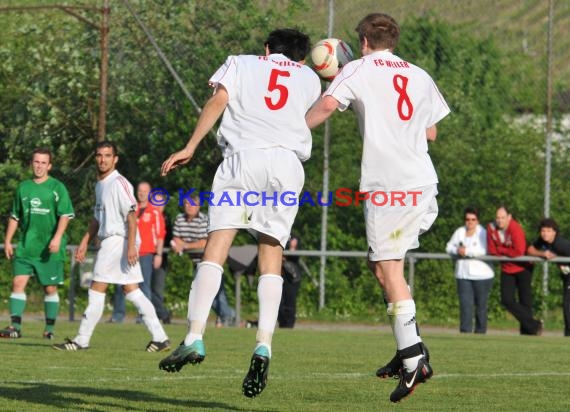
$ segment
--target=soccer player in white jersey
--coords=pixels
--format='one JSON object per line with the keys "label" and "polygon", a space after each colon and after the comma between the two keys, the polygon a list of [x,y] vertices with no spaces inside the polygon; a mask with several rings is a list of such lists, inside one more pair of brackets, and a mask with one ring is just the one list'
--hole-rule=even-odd
{"label": "soccer player in white jersey", "polygon": [[106,293],[109,284],[121,285],[126,298],[135,305],[152,337],[146,348],[146,352],[162,352],[170,349],[170,343],[164,330],[158,319],[153,305],[140,289],[139,285],[143,280],[137,252],[137,225],[135,212],[137,203],[133,194],[133,185],[116,170],[118,158],[117,148],[114,143],[107,141],[97,143],[95,158],[97,166],[96,202],[93,217],[85,234],[76,252],[76,258],[79,263],[84,262],[89,242],[97,236],[102,243],[96,257],[92,282],[88,292],[88,305],[84,312],[77,336],[73,339],[67,339],[64,343],[53,345],[54,349],[68,351],[87,349],[93,332],[103,313]]}
{"label": "soccer player in white jersey", "polygon": [[[436,123],[449,114],[449,108],[431,78],[425,71],[393,54],[399,38],[400,29],[396,21],[386,14],[376,13],[366,16],[355,29],[359,36],[362,58],[348,63],[331,83],[321,99],[306,115],[308,127],[315,128],[336,110],[345,111],[351,103],[357,115],[363,140],[360,191],[369,193],[365,206],[366,235],[369,246],[369,265],[384,291],[388,305],[387,312],[390,319],[397,346],[397,355],[376,373],[380,377],[394,376],[398,372],[400,379],[399,384],[389,398],[396,403],[411,393],[416,385],[426,381],[433,374],[428,355],[417,330],[415,304],[404,277],[404,258],[407,250],[419,247],[418,236],[430,228],[437,215],[437,176],[428,152],[428,142],[436,139]],[[389,196],[391,200],[387,203],[385,196]],[[396,193],[399,201],[393,201]],[[402,198],[402,192],[408,196]]]}
{"label": "soccer player in white jersey", "polygon": [[[271,353],[271,342],[277,319],[282,289],[281,267],[283,250],[289,237],[298,206],[278,201],[283,192],[299,194],[304,184],[304,172],[301,162],[309,158],[312,144],[311,133],[304,120],[305,113],[318,99],[321,91],[318,76],[302,63],[310,49],[310,39],[304,34],[294,29],[280,29],[270,33],[265,44],[265,56],[244,55],[230,56],[209,80],[215,92],[205,105],[194,131],[185,148],[169,157],[162,165],[162,174],[166,175],[173,168],[186,163],[192,158],[199,143],[223,113],[218,133],[218,140],[223,149],[224,158],[215,175],[212,188],[215,206],[209,206],[209,233],[203,257],[190,290],[188,306],[189,331],[181,345],[169,356],[160,362],[159,367],[168,372],[178,371],[187,363],[195,364],[203,361],[205,354],[203,337],[210,308],[220,285],[225,261],[238,229],[248,229],[256,233],[258,238],[258,260],[260,276],[258,284],[259,320],[256,343],[249,370],[242,384],[242,393],[248,397],[256,397],[265,388]],[[247,202],[236,201],[240,193],[255,192],[260,196],[249,196]],[[216,205],[221,195],[234,200]]]}

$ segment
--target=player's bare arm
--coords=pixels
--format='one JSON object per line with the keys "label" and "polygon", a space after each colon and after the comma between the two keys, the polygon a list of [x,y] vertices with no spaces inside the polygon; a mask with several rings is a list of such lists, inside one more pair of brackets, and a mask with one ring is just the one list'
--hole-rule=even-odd
{"label": "player's bare arm", "polygon": [[13,253],[12,240],[17,230],[18,226],[18,221],[12,217],[9,217],[8,223],[5,237],[4,246],[5,255],[7,259],[12,259]]}
{"label": "player's bare arm", "polygon": [[156,250],[156,251],[153,257],[153,268],[156,269],[160,268],[162,264],[164,243],[164,239],[157,239]]}
{"label": "player's bare arm", "polygon": [[133,266],[137,263],[138,259],[138,253],[136,243],[137,224],[135,212],[134,211],[130,211],[127,216],[127,228],[128,226],[127,241],[128,246],[127,253],[127,258],[129,265]]}
{"label": "player's bare arm", "polygon": [[162,176],[167,175],[169,171],[180,165],[183,165],[189,162],[193,156],[199,144],[215,124],[224,111],[228,103],[229,97],[226,89],[220,84],[215,92],[210,98],[204,107],[201,113],[194,131],[185,148],[173,154],[162,164],[161,173]]}
{"label": "player's bare arm", "polygon": [[83,263],[85,259],[89,243],[91,239],[95,237],[99,229],[99,225],[98,221],[94,218],[92,218],[89,224],[88,229],[81,241],[76,251],[75,255],[76,259],[79,263]]}
{"label": "player's bare arm", "polygon": [[322,123],[331,116],[334,111],[338,108],[339,102],[334,98],[330,96],[324,96],[308,111],[305,117],[306,122],[309,128],[314,128]]}
{"label": "player's bare arm", "polygon": [[58,221],[58,225],[56,231],[49,244],[49,249],[50,253],[58,253],[60,249],[61,240],[66,230],[70,220],[70,216],[60,216]]}
{"label": "player's bare arm", "polygon": [[435,141],[437,136],[437,130],[436,125],[434,125],[426,129],[426,137],[428,141]]}

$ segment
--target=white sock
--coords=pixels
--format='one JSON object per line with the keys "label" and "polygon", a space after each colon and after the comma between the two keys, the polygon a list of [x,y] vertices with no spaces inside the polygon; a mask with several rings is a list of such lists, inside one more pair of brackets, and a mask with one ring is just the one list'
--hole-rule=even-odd
{"label": "white sock", "polygon": [[197,265],[197,272],[191,286],[188,302],[188,315],[189,331],[184,341],[184,345],[190,345],[196,340],[202,340],[210,310],[214,299],[219,290],[222,280],[223,268],[216,263],[204,261]]}
{"label": "white sock", "polygon": [[10,296],[10,298],[20,300],[26,301],[27,298],[25,293],[18,293],[12,292]]}
{"label": "white sock", "polygon": [[93,332],[103,313],[106,294],[90,289],[88,291],[88,305],[83,315],[77,336],[72,340],[82,347],[88,347]]}
{"label": "white sock", "polygon": [[144,294],[140,288],[138,288],[125,295],[125,298],[133,303],[142,317],[142,320],[152,336],[152,341],[157,342],[163,342],[168,339],[168,338],[158,318],[154,307],[149,299]]}
{"label": "white sock", "polygon": [[[390,322],[390,324],[394,335],[394,322],[392,321],[393,319],[393,308],[394,304],[392,303],[387,303],[387,312]],[[416,322],[416,332],[418,336],[419,341],[422,342],[422,339],[419,333],[419,328]]]}
{"label": "white sock", "polygon": [[283,281],[282,276],[271,274],[260,275],[257,290],[259,306],[258,331],[256,337],[256,349],[262,345],[267,347],[269,351],[269,355],[271,358],[271,346],[272,336],[274,332],[277,321],[282,292]]}
{"label": "white sock", "polygon": [[[415,315],[416,315],[415,302],[411,299],[389,304],[388,313],[392,326],[398,350],[401,350],[417,344],[421,341],[418,335],[417,331]],[[420,354],[410,358],[403,359],[403,364],[407,371],[412,371],[416,369],[419,359],[424,355]]]}
{"label": "white sock", "polygon": [[60,302],[60,298],[58,293],[57,292],[51,295],[45,295],[44,298],[44,302]]}

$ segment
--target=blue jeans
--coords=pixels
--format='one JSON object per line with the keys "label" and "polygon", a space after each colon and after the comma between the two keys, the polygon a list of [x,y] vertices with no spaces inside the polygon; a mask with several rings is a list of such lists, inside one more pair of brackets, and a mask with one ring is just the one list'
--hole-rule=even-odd
{"label": "blue jeans", "polygon": [[473,333],[473,319],[475,311],[475,333],[486,333],[487,327],[487,318],[488,300],[493,282],[493,278],[482,280],[476,280],[456,279],[458,293],[460,306],[460,332],[469,333]]}
{"label": "blue jeans", "polygon": [[[150,300],[152,296],[151,291],[151,287],[153,268],[153,254],[148,254],[139,257],[139,261],[143,278],[143,282],[139,284],[139,286],[144,295]],[[113,307],[112,320],[117,323],[120,323],[125,319],[126,309],[125,297],[121,285],[117,285],[113,297]]]}
{"label": "blue jeans", "polygon": [[215,312],[221,322],[225,326],[234,326],[235,318],[236,314],[234,309],[230,307],[225,290],[223,276],[222,281],[218,292],[212,304],[212,308]]}
{"label": "blue jeans", "polygon": [[166,270],[162,267],[153,270],[152,281],[152,302],[155,308],[158,318],[166,322],[170,322],[170,313],[164,304],[164,294],[166,275]]}

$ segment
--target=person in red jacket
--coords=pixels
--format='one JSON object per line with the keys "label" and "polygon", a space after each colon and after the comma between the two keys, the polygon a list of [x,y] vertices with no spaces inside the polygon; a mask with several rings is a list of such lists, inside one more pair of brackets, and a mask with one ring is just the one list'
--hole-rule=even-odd
{"label": "person in red jacket", "polygon": [[[541,335],[543,323],[533,317],[532,304],[532,274],[526,262],[501,262],[501,304],[520,322],[520,334],[525,335]],[[512,258],[526,255],[526,240],[524,231],[518,222],[514,220],[508,209],[504,206],[499,206],[496,212],[496,220],[488,225],[487,232],[487,246],[489,255],[504,256]],[[514,296],[518,291],[518,302]]]}

